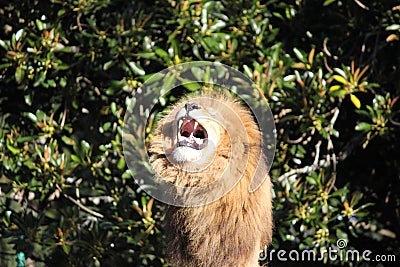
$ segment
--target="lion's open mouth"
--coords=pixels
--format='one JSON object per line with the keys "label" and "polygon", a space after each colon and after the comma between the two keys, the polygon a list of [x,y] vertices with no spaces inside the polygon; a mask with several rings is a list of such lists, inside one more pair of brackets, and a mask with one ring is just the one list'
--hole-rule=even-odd
{"label": "lion's open mouth", "polygon": [[179,120],[178,131],[178,144],[177,142],[178,147],[183,146],[189,147],[198,150],[200,150],[206,147],[208,142],[208,135],[206,129],[198,122],[194,119],[188,118],[182,118]]}

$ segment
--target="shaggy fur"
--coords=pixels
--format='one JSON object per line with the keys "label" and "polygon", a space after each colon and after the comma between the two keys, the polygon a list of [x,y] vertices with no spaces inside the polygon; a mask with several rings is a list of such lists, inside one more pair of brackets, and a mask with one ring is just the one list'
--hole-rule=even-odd
{"label": "shaggy fur", "polygon": [[[151,162],[157,174],[169,182],[184,186],[204,186],[217,179],[225,171],[231,156],[233,160],[239,161],[248,156],[248,163],[243,177],[231,191],[221,198],[209,204],[196,207],[183,208],[169,206],[167,213],[167,218],[169,226],[170,239],[168,249],[169,257],[173,266],[202,266],[206,267],[239,266],[258,266],[259,251],[271,242],[272,228],[271,199],[271,183],[268,174],[264,183],[254,192],[249,192],[249,186],[260,158],[264,156],[261,151],[261,134],[257,125],[247,108],[243,107],[238,100],[221,93],[203,93],[202,95],[180,101],[172,110],[169,116],[164,117],[159,123],[150,146]],[[174,116],[188,100],[199,103],[210,112],[219,108],[206,100],[210,97],[220,101],[231,109],[232,114],[222,114],[228,124],[233,115],[238,115],[247,132],[248,138],[240,135],[234,131],[228,134],[225,129],[221,128],[220,142],[217,146],[216,154],[213,161],[207,168],[200,172],[190,172],[184,171],[176,165],[170,163],[165,154],[165,144],[173,146],[168,132],[161,128],[171,123]],[[232,151],[232,142],[243,144],[241,151]],[[230,169],[230,176],[239,175],[234,167]],[[206,129],[208,125],[203,125]]]}

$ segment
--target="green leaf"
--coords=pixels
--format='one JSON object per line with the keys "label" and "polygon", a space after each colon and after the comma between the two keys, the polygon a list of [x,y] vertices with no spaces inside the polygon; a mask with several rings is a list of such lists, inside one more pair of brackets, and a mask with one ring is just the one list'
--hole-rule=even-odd
{"label": "green leaf", "polygon": [[14,154],[18,154],[20,151],[21,150],[17,147],[12,146],[10,140],[8,139],[7,138],[6,145],[9,151],[13,153]]}
{"label": "green leaf", "polygon": [[315,178],[308,176],[307,175],[306,179],[309,184],[313,185],[317,185],[317,183],[315,179]]}
{"label": "green leaf", "polygon": [[246,65],[243,65],[244,71],[247,76],[251,79],[253,77],[253,73],[251,69]]}
{"label": "green leaf", "polygon": [[71,158],[74,162],[81,163],[81,162],[80,158],[76,155],[75,154],[71,154]]}
{"label": "green leaf", "polygon": [[355,128],[356,131],[370,131],[372,129],[372,125],[368,123],[364,122],[361,122],[357,124]]}
{"label": "green leaf", "polygon": [[196,91],[200,89],[201,88],[201,84],[200,84],[196,82],[187,82],[189,83],[184,83],[183,86],[189,90],[192,91]]}
{"label": "green leaf", "polygon": [[54,69],[59,70],[66,70],[70,68],[70,66],[61,62],[58,62],[52,66],[54,66]]}
{"label": "green leaf", "polygon": [[200,81],[203,79],[204,75],[204,70],[202,68],[196,67],[192,67],[191,70],[194,76],[194,78],[195,76],[197,80]]}
{"label": "green leaf", "polygon": [[400,29],[400,25],[398,24],[393,24],[391,25],[386,27],[385,30],[388,31],[395,31]]}
{"label": "green leaf", "polygon": [[103,124],[102,128],[104,132],[105,132],[109,130],[111,126],[111,122],[107,122]]}
{"label": "green leaf", "polygon": [[12,211],[8,210],[5,212],[5,216],[2,218],[4,218],[3,221],[6,225],[7,228],[10,223],[11,223],[11,219]]}
{"label": "green leaf", "polygon": [[66,245],[62,245],[62,248],[65,253],[65,254],[69,255],[71,248],[71,247]]}
{"label": "green leaf", "polygon": [[337,1],[335,0],[328,0],[324,1],[323,5],[326,6],[328,6]]}
{"label": "green leaf", "polygon": [[330,195],[332,196],[339,196],[347,194],[349,190],[347,189],[349,188],[344,187],[346,188],[342,188],[337,190]]}
{"label": "green leaf", "polygon": [[125,159],[122,157],[118,160],[117,167],[120,171],[121,170],[125,168]]}
{"label": "green leaf", "polygon": [[60,17],[66,13],[66,10],[64,9],[60,9],[59,11],[58,9],[57,16]]}
{"label": "green leaf", "polygon": [[85,140],[81,140],[81,145],[83,149],[83,151],[85,154],[86,155],[87,155],[90,148],[90,144],[86,141]]}
{"label": "green leaf", "polygon": [[20,41],[23,35],[24,31],[24,29],[21,29],[17,31],[15,35],[15,39],[16,41]]}
{"label": "green leaf", "polygon": [[174,74],[172,72],[171,74],[167,74],[165,77],[163,84],[164,88],[172,88],[172,87],[176,81],[176,78]]}
{"label": "green leaf", "polygon": [[293,50],[296,56],[299,60],[303,62],[305,59],[302,53],[297,48],[293,48]]}
{"label": "green leaf", "polygon": [[363,193],[357,192],[355,192],[352,197],[350,204],[353,207],[358,204],[358,202],[362,199],[363,195]]}
{"label": "green leaf", "polygon": [[347,233],[338,228],[337,230],[336,228],[336,237],[340,239],[348,240],[348,236]]}
{"label": "green leaf", "polygon": [[65,136],[65,135],[61,137],[62,140],[65,144],[70,145],[74,145],[75,143],[75,141],[71,138],[67,136]]}
{"label": "green leaf", "polygon": [[18,67],[16,69],[15,75],[15,79],[18,84],[20,84],[22,81],[24,77],[25,73],[26,72],[22,69],[24,68]]}
{"label": "green leaf", "polygon": [[26,118],[27,117],[35,123],[38,121],[37,116],[29,112],[25,113]]}
{"label": "green leaf", "polygon": [[[358,208],[356,209],[358,210],[362,210],[367,208],[368,207],[373,206],[376,204],[374,203],[367,203],[362,205]],[[358,213],[357,214],[358,216]]]}
{"label": "green leaf", "polygon": [[218,40],[213,37],[207,37],[203,38],[204,45],[203,46],[206,50],[216,54],[220,52],[221,50],[220,44],[220,40]]}
{"label": "green leaf", "polygon": [[210,29],[209,30],[212,32],[218,31],[225,27],[226,25],[227,24],[223,21],[219,20],[208,28]]}
{"label": "green leaf", "polygon": [[124,172],[121,177],[123,178],[121,179],[131,179],[132,175],[130,171],[128,170]]}
{"label": "green leaf", "polygon": [[169,61],[170,57],[169,59],[169,54],[164,50],[160,48],[156,47],[155,46],[154,51],[157,55],[165,60],[168,59]]}
{"label": "green leaf", "polygon": [[62,88],[66,88],[65,87],[67,84],[67,80],[65,78],[61,78],[59,84]]}
{"label": "green leaf", "polygon": [[141,58],[150,59],[156,59],[155,54],[154,52],[141,52],[134,55]]}
{"label": "green leaf", "polygon": [[357,109],[359,110],[355,110],[356,113],[367,117],[370,117],[370,113],[369,113],[365,110]]}
{"label": "green leaf", "polygon": [[283,20],[284,18],[281,14],[277,12],[273,12],[272,14],[274,14],[272,15],[278,18]]}
{"label": "green leaf", "polygon": [[26,136],[20,136],[16,138],[16,142],[18,143],[21,143],[34,140],[38,138],[37,136],[33,136],[30,135]]}
{"label": "green leaf", "polygon": [[114,65],[114,61],[112,60],[109,61],[105,63],[104,62],[103,69],[104,71],[105,69],[105,71],[109,69]]}
{"label": "green leaf", "polygon": [[25,94],[24,97],[25,103],[29,106],[33,105],[32,104],[32,95],[30,94]]}
{"label": "green leaf", "polygon": [[56,82],[52,79],[49,79],[47,82],[49,86],[55,88],[57,86]]}
{"label": "green leaf", "polygon": [[145,72],[142,67],[135,62],[131,61],[130,63],[129,61],[129,65],[132,71],[136,74],[141,75],[145,75]]}
{"label": "green leaf", "polygon": [[31,161],[33,160],[29,159],[23,162],[24,166],[25,166],[31,170],[33,170],[40,169]]}
{"label": "green leaf", "polygon": [[39,85],[43,83],[46,77],[46,72],[44,71],[42,72],[37,76],[36,75],[36,79],[33,85],[34,87],[38,87]]}
{"label": "green leaf", "polygon": [[117,107],[115,102],[113,102],[110,104],[110,108],[113,114],[115,115],[117,112]]}
{"label": "green leaf", "polygon": [[[7,50],[11,49],[9,47],[9,42],[6,42],[2,40],[0,40],[0,47],[1,47],[6,50]],[[10,65],[12,65],[11,63]]]}
{"label": "green leaf", "polygon": [[46,23],[43,23],[41,20],[37,19],[36,20],[36,25],[40,32],[41,31],[42,31],[46,29],[47,27]]}
{"label": "green leaf", "polygon": [[37,121],[42,121],[46,118],[46,114],[41,110],[37,110],[36,113]]}

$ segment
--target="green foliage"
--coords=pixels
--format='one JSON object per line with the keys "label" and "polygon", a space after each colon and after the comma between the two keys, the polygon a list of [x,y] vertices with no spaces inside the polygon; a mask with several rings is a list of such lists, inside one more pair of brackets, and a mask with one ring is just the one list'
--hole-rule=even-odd
{"label": "green foliage", "polygon": [[[123,117],[134,92],[153,74],[171,65],[196,60],[218,61],[237,68],[254,81],[267,99],[275,117],[278,134],[277,149],[271,173],[274,184],[275,233],[273,247],[281,249],[311,249],[319,251],[341,239],[348,241],[350,248],[364,249],[367,242],[371,250],[391,252],[399,247],[400,207],[398,142],[399,128],[399,69],[400,7],[385,1],[318,1],[120,1],[99,0],[89,1],[13,1],[0,6],[0,160],[0,266],[19,266],[33,262],[38,266],[167,266],[164,253],[163,207],[138,189],[130,175],[141,175],[134,169],[131,174],[127,169],[121,145]],[[181,95],[173,92],[160,98],[159,111]],[[151,115],[148,126],[131,123],[138,135],[145,126],[149,139],[153,122],[158,117]],[[143,147],[136,165],[148,167],[146,152]],[[328,264],[358,265],[325,259]],[[186,91],[198,90],[189,86]]]}

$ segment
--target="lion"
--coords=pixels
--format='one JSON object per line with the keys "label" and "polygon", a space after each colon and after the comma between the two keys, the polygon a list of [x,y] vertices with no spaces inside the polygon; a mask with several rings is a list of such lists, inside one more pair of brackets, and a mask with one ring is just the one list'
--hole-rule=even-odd
{"label": "lion", "polygon": [[[150,144],[150,162],[157,176],[165,181],[184,188],[202,188],[212,185],[206,197],[200,196],[198,204],[186,207],[168,206],[166,219],[168,226],[169,239],[167,253],[173,266],[219,266],[258,266],[259,251],[272,242],[272,213],[271,182],[267,172],[264,182],[253,193],[249,188],[260,160],[266,161],[262,148],[261,132],[249,109],[241,103],[239,99],[222,92],[204,92],[199,95],[184,98],[171,108],[168,114],[160,120],[154,132],[154,136]],[[245,168],[240,171],[241,164]],[[218,182],[222,176],[224,181]]]}

